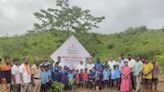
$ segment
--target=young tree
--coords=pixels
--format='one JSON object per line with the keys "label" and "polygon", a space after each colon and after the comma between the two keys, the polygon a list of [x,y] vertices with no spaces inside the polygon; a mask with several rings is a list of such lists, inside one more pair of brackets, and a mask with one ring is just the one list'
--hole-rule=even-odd
{"label": "young tree", "polygon": [[36,12],[34,13],[35,17],[41,21],[41,24],[37,23],[34,24],[35,31],[36,30],[41,30],[41,31],[49,29],[54,29],[68,31],[83,32],[87,32],[88,30],[92,30],[93,28],[97,28],[100,26],[96,25],[101,22],[102,22],[103,18],[104,19],[106,18],[102,16],[100,17],[96,17],[92,15],[91,15],[89,10],[81,10],[83,9],[77,6],[70,6],[69,4],[69,0],[57,0],[56,3],[57,3],[56,6],[59,7],[55,9],[49,8],[46,10],[42,10],[41,8],[40,12]]}

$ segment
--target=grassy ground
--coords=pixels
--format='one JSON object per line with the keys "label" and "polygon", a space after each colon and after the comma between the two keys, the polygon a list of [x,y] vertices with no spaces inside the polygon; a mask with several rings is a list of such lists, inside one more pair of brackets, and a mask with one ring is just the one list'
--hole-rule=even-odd
{"label": "grassy ground", "polygon": [[[163,75],[159,78],[158,91],[159,92],[164,92],[164,75]],[[95,89],[86,89],[78,88],[80,89],[76,89],[72,91],[73,90],[65,91],[66,92],[96,92]],[[119,92],[119,91],[107,89],[103,89],[98,92]],[[130,91],[133,92],[135,91]],[[154,92],[154,91],[153,90],[153,92]]]}
{"label": "grassy ground", "polygon": [[[81,89],[76,89],[72,91],[71,90],[69,91],[64,91],[67,92],[97,92],[93,89],[85,89],[79,88]],[[164,83],[160,83],[159,86],[158,90],[159,89],[157,92],[164,92]],[[119,91],[107,89],[103,89],[98,92],[119,92]],[[135,91],[130,91],[133,92]],[[154,92],[154,91],[153,90],[153,92]]]}

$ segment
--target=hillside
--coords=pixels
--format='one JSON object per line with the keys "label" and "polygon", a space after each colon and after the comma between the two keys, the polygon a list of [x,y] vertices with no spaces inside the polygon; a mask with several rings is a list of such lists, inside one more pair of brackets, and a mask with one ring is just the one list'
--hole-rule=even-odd
{"label": "hillside", "polygon": [[[143,26],[143,27],[132,28],[128,28],[126,31],[107,35],[108,34],[88,33],[77,33],[73,32],[69,35],[74,34],[77,38],[83,45],[92,55],[94,58],[99,57],[104,61],[110,56],[114,56],[114,58],[116,58],[122,53],[129,54],[129,53],[135,56],[137,55],[141,55],[146,56],[150,58],[154,57],[158,57],[159,62],[164,66],[164,62],[163,64],[164,58],[164,28],[160,29],[152,30],[154,29],[147,29],[147,28]],[[68,37],[66,32],[62,31],[54,30],[48,30],[50,31],[38,32],[31,32],[24,35],[19,36],[7,37],[0,37],[0,57],[9,56],[14,57],[12,58],[19,57],[21,60],[21,57],[27,55],[31,57],[32,58],[36,57],[40,57],[42,58],[46,56],[50,56],[67,38]]]}

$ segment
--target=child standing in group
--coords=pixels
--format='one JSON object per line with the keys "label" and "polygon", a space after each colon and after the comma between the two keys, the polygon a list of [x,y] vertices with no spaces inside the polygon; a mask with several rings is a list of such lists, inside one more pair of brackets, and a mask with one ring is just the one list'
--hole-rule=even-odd
{"label": "child standing in group", "polygon": [[68,87],[68,77],[67,66],[64,66],[64,68],[62,72],[62,83],[64,84],[64,88],[67,89]]}
{"label": "child standing in group", "polygon": [[56,65],[53,67],[51,73],[52,71],[51,75],[52,73],[52,80],[54,81],[58,81],[59,83],[59,71],[58,62],[54,64]]}
{"label": "child standing in group", "polygon": [[62,82],[62,68],[63,67],[59,66],[59,72],[58,70],[59,74],[59,80],[57,81]]}
{"label": "child standing in group", "polygon": [[96,91],[97,92],[99,91],[101,84],[101,78],[100,80],[101,74],[101,69],[99,67],[98,71],[96,71],[95,75],[95,79]]}
{"label": "child standing in group", "polygon": [[49,70],[49,65],[45,65],[47,66],[44,66],[45,72],[44,70],[41,74],[42,84],[42,89],[43,87],[42,92],[48,92],[50,90],[51,86],[51,80],[52,82],[51,77],[51,72]]}
{"label": "child standing in group", "polygon": [[79,87],[83,87],[83,69],[81,69],[79,75]]}
{"label": "child standing in group", "polygon": [[79,89],[79,70],[76,70],[75,75],[75,79],[76,85]]}
{"label": "child standing in group", "polygon": [[69,70],[68,78],[69,80],[68,79],[68,84],[69,88],[71,88],[72,89],[74,85],[74,77],[73,70]]}
{"label": "child standing in group", "polygon": [[83,74],[83,87],[86,88],[87,88],[88,84],[88,76],[89,78],[88,70],[86,68],[85,71]]}
{"label": "child standing in group", "polygon": [[46,92],[44,91],[45,87],[44,76],[44,66],[42,65],[40,66],[41,72],[41,92]]}
{"label": "child standing in group", "polygon": [[110,72],[107,67],[107,65],[103,71],[103,79],[104,87],[107,88],[108,86],[109,80]]}
{"label": "child standing in group", "polygon": [[89,72],[89,76],[88,83],[91,88],[92,88],[94,84],[93,84],[95,80],[94,75],[94,73],[90,68]]}
{"label": "child standing in group", "polygon": [[120,88],[121,78],[121,72],[119,68],[119,64],[116,64],[116,87],[119,91]]}
{"label": "child standing in group", "polygon": [[103,72],[104,66],[100,67],[100,87],[98,88],[102,89],[103,87]]}
{"label": "child standing in group", "polygon": [[114,65],[112,70],[111,71],[110,75],[111,77],[110,85],[111,89],[115,89],[116,87],[116,65]]}

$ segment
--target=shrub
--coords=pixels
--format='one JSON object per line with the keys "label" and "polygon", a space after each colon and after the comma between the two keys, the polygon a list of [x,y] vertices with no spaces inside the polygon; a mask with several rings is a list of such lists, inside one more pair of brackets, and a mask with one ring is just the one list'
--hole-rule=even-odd
{"label": "shrub", "polygon": [[54,81],[51,88],[51,92],[63,92],[64,88],[64,85],[62,83],[55,81]]}
{"label": "shrub", "polygon": [[75,81],[76,80],[72,79],[70,81],[69,79],[68,85],[70,88],[74,87]]}
{"label": "shrub", "polygon": [[113,49],[114,48],[114,44],[109,44],[108,47],[108,49]]}

